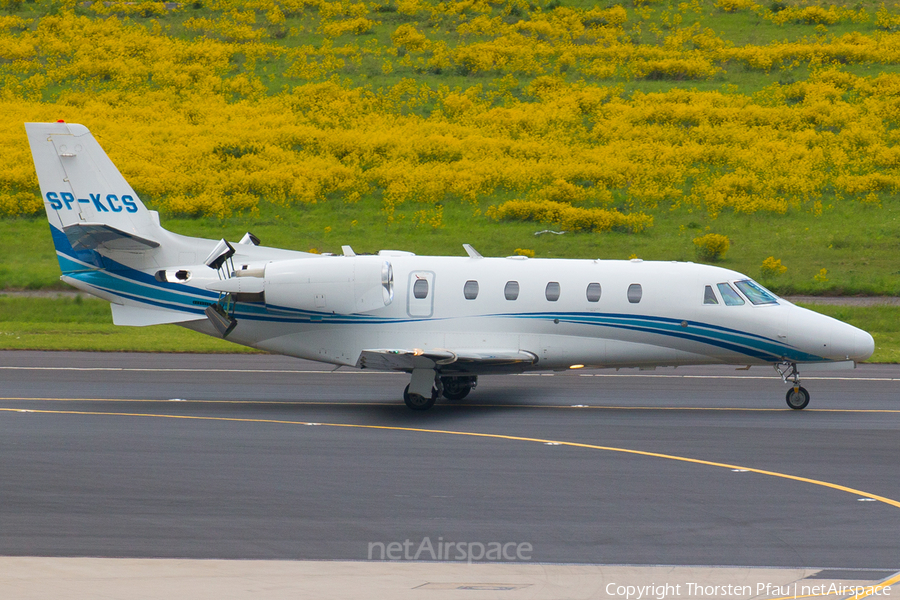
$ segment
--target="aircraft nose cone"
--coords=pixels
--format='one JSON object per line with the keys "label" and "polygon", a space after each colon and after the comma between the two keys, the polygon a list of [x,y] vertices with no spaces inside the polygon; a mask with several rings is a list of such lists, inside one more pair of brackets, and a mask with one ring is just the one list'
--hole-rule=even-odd
{"label": "aircraft nose cone", "polygon": [[840,324],[833,333],[832,339],[833,343],[833,351],[840,356],[835,356],[836,359],[848,359],[856,361],[863,361],[870,357],[874,351],[874,339],[868,332],[844,323]]}
{"label": "aircraft nose cone", "polygon": [[868,332],[836,319],[798,307],[792,307],[792,310],[785,312],[785,331],[791,344],[819,360],[832,361],[842,361],[851,360],[859,362],[867,359],[874,353],[874,340]]}
{"label": "aircraft nose cone", "polygon": [[854,338],[854,352],[851,356],[852,359],[859,361],[865,360],[872,356],[874,352],[874,339],[868,332],[858,329]]}

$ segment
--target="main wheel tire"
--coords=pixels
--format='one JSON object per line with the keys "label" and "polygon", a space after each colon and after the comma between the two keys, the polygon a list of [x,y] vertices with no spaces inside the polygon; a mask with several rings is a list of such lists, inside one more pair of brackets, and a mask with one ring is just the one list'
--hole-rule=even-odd
{"label": "main wheel tire", "polygon": [[443,389],[442,393],[443,397],[449,400],[454,401],[462,400],[469,394],[473,387],[468,380],[454,377],[446,377],[442,379],[442,385]]}
{"label": "main wheel tire", "polygon": [[431,396],[427,398],[421,395],[409,392],[409,385],[407,385],[403,393],[404,401],[408,408],[415,410],[428,410],[434,405],[438,396],[438,393],[436,389],[432,389],[432,392]]}
{"label": "main wheel tire", "polygon": [[807,390],[799,385],[795,387],[792,387],[787,391],[786,398],[787,405],[792,409],[796,410],[800,410],[806,407],[810,400],[810,396]]}
{"label": "main wheel tire", "polygon": [[458,401],[463,399],[470,393],[471,389],[470,387],[463,387],[454,391],[445,389],[443,393],[443,397],[449,400],[454,401]]}

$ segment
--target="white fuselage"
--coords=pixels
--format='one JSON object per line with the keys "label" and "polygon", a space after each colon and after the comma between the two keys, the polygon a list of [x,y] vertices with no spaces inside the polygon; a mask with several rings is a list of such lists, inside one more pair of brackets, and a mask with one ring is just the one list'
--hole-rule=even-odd
{"label": "white fuselage", "polygon": [[[356,314],[333,310],[348,304],[338,288],[309,283],[310,289],[333,290],[332,294],[322,293],[318,306],[294,310],[284,305],[246,313],[239,303],[235,315],[238,323],[228,340],[278,353],[342,365],[358,365],[361,351],[376,348],[467,351],[520,350],[534,354],[538,360],[527,368],[558,369],[579,365],[599,367],[662,366],[700,364],[758,364],[860,360],[871,354],[871,336],[861,330],[779,299],[777,304],[754,305],[745,297],[743,305],[726,305],[720,294],[716,304],[704,304],[704,287],[748,279],[739,273],[714,266],[673,262],[503,258],[430,257],[387,252],[379,256],[326,256],[297,259],[299,273],[311,262],[340,274],[350,262],[390,263],[394,275],[393,298],[388,305]],[[215,335],[206,322],[196,321],[184,325]],[[629,301],[629,286],[640,285],[640,301]],[[414,288],[417,280],[427,281],[427,290],[418,299]],[[518,285],[518,296],[508,300],[506,290],[511,281]],[[215,274],[209,269],[206,277],[191,280],[199,287]],[[594,294],[589,301],[587,287],[593,283]],[[267,282],[267,296],[277,282]]]}

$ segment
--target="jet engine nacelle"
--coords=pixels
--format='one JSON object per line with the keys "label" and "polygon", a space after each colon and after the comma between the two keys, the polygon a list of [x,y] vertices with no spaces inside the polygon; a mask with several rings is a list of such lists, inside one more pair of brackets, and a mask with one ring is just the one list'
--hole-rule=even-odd
{"label": "jet engine nacelle", "polygon": [[270,311],[281,308],[339,314],[351,314],[377,310],[390,304],[393,298],[393,272],[390,263],[377,256],[325,256],[273,262],[265,266],[265,302]]}

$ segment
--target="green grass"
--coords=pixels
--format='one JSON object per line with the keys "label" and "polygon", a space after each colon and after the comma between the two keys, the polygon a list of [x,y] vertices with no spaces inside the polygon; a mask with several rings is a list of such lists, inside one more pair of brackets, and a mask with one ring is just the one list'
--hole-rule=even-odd
{"label": "green grass", "polygon": [[[108,302],[82,296],[55,298],[8,296],[0,294],[0,350],[60,350],[136,352],[247,353],[258,351],[197,333],[174,325],[164,325],[148,327],[120,327],[113,325]],[[842,320],[869,331],[876,340],[876,351],[869,362],[886,363],[900,363],[900,307],[890,306],[855,307],[842,306],[808,305],[806,307]]]}
{"label": "green grass", "polygon": [[[693,239],[709,232],[725,234],[733,244],[723,260],[715,264],[750,275],[780,294],[841,295],[900,295],[900,200],[884,203],[881,209],[840,202],[817,217],[799,210],[783,215],[722,213],[716,220],[699,211],[659,209],[653,212],[656,224],[641,234],[611,233],[577,233],[533,235],[553,225],[527,222],[494,222],[473,212],[508,199],[500,196],[482,201],[480,206],[456,202],[444,203],[443,227],[414,226],[412,212],[431,207],[411,202],[399,209],[403,218],[393,225],[386,225],[377,202],[346,203],[338,200],[289,208],[263,204],[257,214],[237,215],[226,220],[211,218],[162,218],[163,227],[181,234],[212,239],[225,238],[237,242],[248,229],[261,238],[264,245],[298,250],[340,253],[342,244],[350,244],[357,253],[374,253],[381,249],[409,250],[418,254],[463,255],[462,243],[470,243],[485,256],[508,256],[518,248],[533,249],[537,257],[625,259],[634,254],[646,260],[697,261]],[[0,220],[0,289],[70,289],[58,279],[60,274],[45,218]],[[785,274],[765,279],[759,268],[766,257],[773,256],[789,268]],[[827,270],[827,282],[813,279],[823,268]]]}
{"label": "green grass", "polygon": [[0,350],[55,350],[153,352],[230,353],[245,353],[258,351],[204,335],[173,325],[164,325],[149,327],[121,327],[113,325],[108,302],[92,298],[53,298],[15,297],[0,295]]}
{"label": "green grass", "polygon": [[51,238],[49,226],[45,216],[38,218],[27,218],[5,219],[0,222],[0,289],[72,289],[59,281],[60,271]]}

